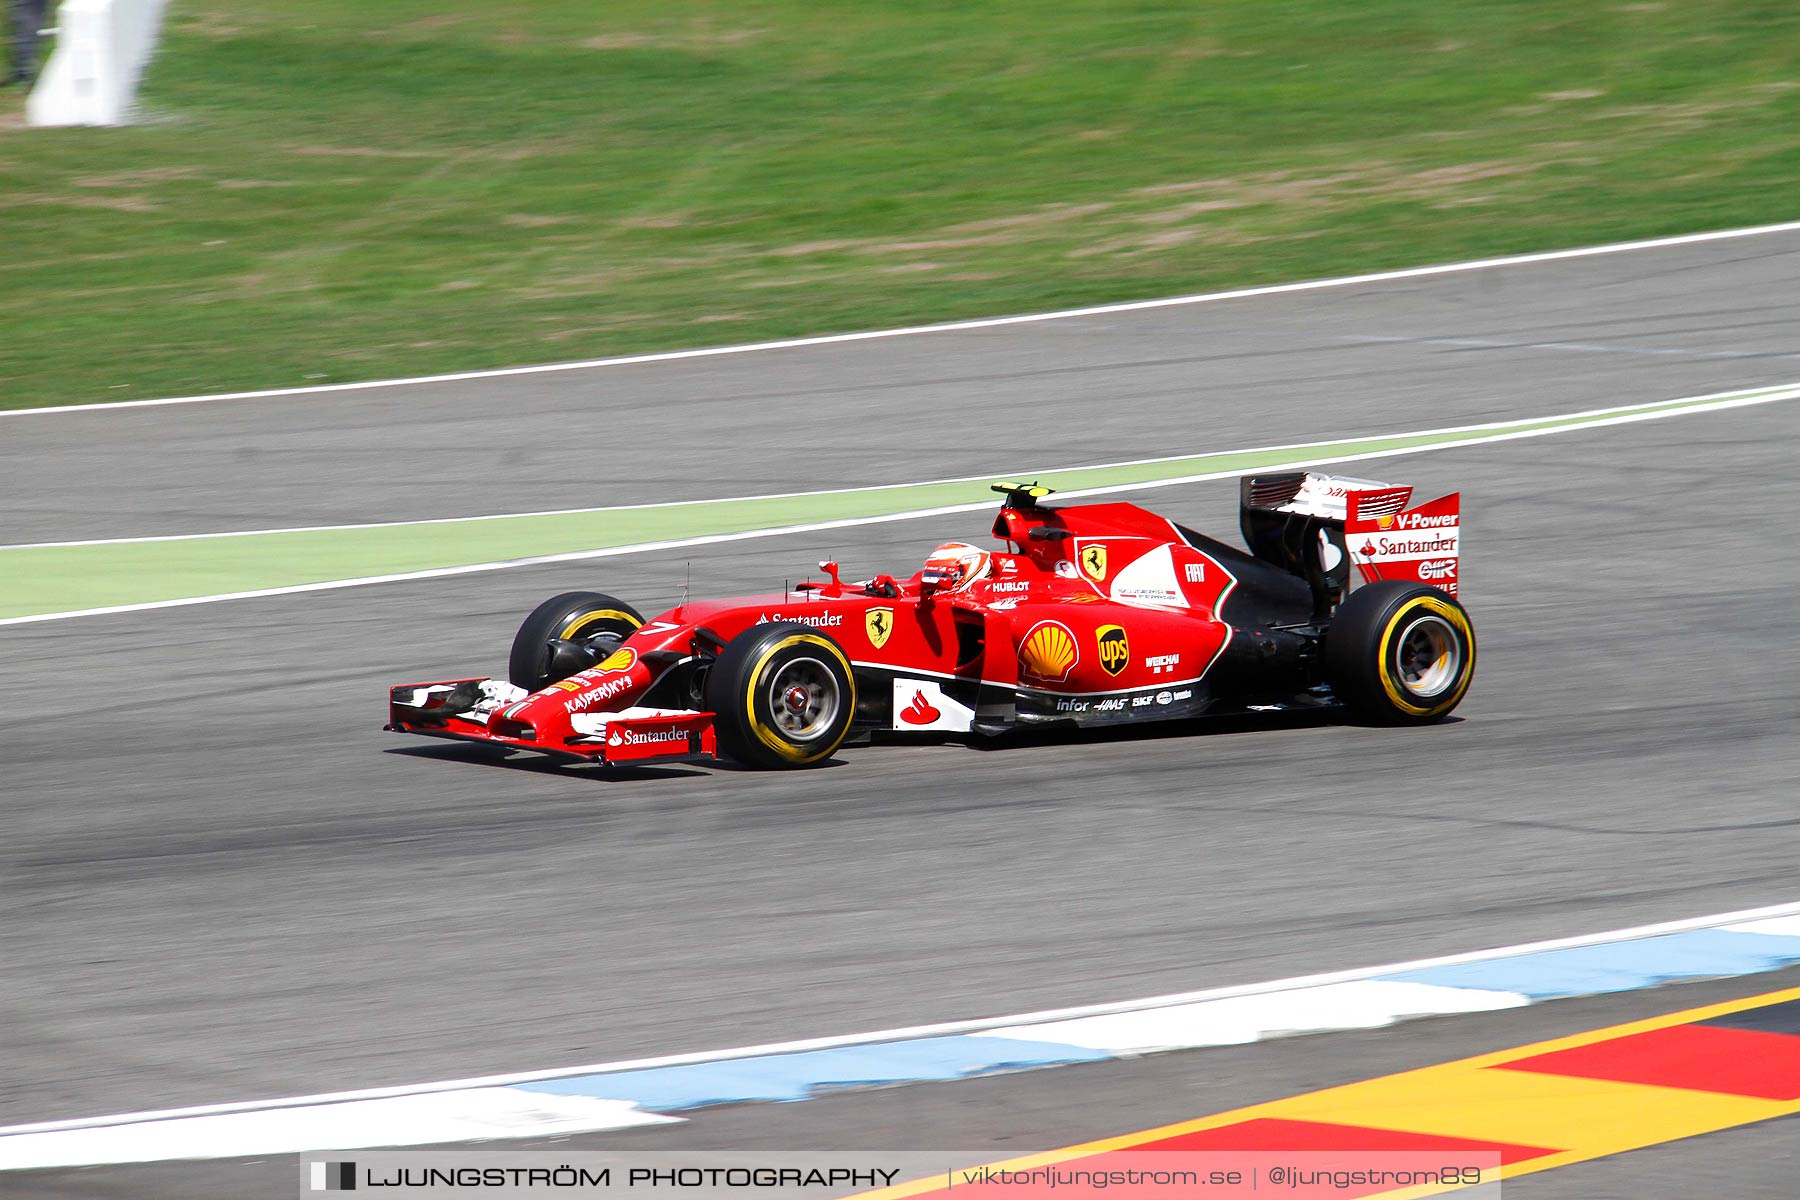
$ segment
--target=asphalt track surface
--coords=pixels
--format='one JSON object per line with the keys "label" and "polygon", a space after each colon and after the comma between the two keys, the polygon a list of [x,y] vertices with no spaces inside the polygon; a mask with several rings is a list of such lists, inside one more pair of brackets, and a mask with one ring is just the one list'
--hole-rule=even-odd
{"label": "asphalt track surface", "polygon": [[[597,585],[655,609],[674,601],[690,568],[695,595],[775,587],[829,553],[853,573],[912,564],[939,538],[980,533],[984,520],[930,519],[616,560],[0,629],[7,684],[0,864],[11,911],[0,933],[0,1122],[9,1123],[594,1062],[1244,983],[1793,900],[1800,760],[1791,651],[1799,633],[1794,403],[1385,460],[1375,474],[1466,494],[1466,597],[1481,637],[1482,665],[1458,720],[1421,731],[1271,724],[980,749],[954,744],[847,749],[828,769],[780,776],[684,765],[605,776],[405,741],[379,731],[387,683],[500,670],[518,616],[550,592]],[[8,542],[435,516],[890,482],[1493,420],[1788,382],[1800,376],[1800,236],[1783,235],[1332,291],[871,343],[421,388],[10,419],[0,433]],[[1220,481],[1145,493],[1149,505],[1221,533],[1234,527],[1234,488]],[[1308,1039],[1327,1062],[1355,1038]]]}

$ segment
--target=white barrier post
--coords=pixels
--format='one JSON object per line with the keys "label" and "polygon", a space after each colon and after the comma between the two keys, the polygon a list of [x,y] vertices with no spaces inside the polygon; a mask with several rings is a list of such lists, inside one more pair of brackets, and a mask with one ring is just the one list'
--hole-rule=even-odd
{"label": "white barrier post", "polygon": [[120,125],[126,122],[141,74],[154,48],[166,0],[64,0],[58,9],[55,47],[26,103],[27,122],[32,126]]}

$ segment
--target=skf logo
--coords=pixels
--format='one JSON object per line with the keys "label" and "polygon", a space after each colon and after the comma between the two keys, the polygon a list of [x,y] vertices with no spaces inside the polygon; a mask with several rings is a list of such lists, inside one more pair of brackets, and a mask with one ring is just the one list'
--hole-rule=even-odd
{"label": "skf logo", "polygon": [[332,1162],[315,1162],[310,1164],[310,1191],[357,1190],[356,1163],[349,1161]]}
{"label": "skf logo", "polygon": [[1127,635],[1123,628],[1115,625],[1100,626],[1097,631],[1098,652],[1101,665],[1111,675],[1117,676],[1131,660]]}
{"label": "skf logo", "polygon": [[1040,680],[1055,682],[1064,682],[1079,659],[1079,652],[1074,635],[1064,626],[1054,621],[1045,621],[1034,626],[1021,641],[1018,656],[1022,673]]}
{"label": "skf logo", "polygon": [[1103,545],[1089,545],[1080,551],[1080,560],[1083,570],[1096,581],[1103,581],[1107,573],[1107,548]]}
{"label": "skf logo", "polygon": [[597,665],[594,670],[601,672],[612,672],[629,670],[637,663],[638,659],[636,652],[630,649],[620,649]]}
{"label": "skf logo", "polygon": [[865,629],[870,645],[879,650],[890,638],[893,628],[893,608],[879,607],[868,610],[865,615]]}

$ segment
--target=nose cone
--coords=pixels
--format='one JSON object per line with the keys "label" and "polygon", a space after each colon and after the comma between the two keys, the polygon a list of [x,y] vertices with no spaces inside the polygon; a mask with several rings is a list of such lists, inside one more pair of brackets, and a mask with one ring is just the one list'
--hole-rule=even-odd
{"label": "nose cone", "polygon": [[551,685],[498,715],[532,726],[533,738],[538,743],[561,742],[577,733],[573,721],[584,714],[622,710],[634,704],[638,696],[652,681],[652,672],[633,650],[620,650],[604,662]]}

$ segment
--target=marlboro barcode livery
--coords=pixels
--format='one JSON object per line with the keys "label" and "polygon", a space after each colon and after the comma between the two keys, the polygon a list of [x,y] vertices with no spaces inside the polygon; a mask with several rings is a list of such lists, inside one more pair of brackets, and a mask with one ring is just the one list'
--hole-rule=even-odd
{"label": "marlboro barcode livery", "polygon": [[845,582],[836,563],[821,563],[827,578],[779,593],[682,604],[649,620],[624,601],[599,592],[568,592],[548,600],[525,618],[512,647],[508,680],[475,678],[402,685],[390,689],[388,729],[601,763],[721,753],[759,768],[822,763],[850,737],[879,731],[989,737],[1012,729],[1099,726],[1268,710],[1331,709],[1365,722],[1416,723],[1440,719],[1461,701],[1476,662],[1473,629],[1458,600],[1458,495],[1408,509],[1412,489],[1307,472],[1243,479],[1240,523],[1249,554],[1127,502],[1052,507],[1049,489],[1032,484],[995,484],[1005,499],[990,531],[998,550],[961,542],[939,546],[914,573]]}

